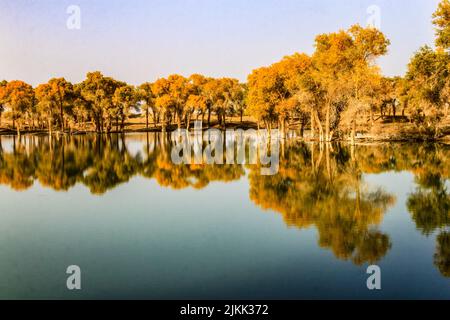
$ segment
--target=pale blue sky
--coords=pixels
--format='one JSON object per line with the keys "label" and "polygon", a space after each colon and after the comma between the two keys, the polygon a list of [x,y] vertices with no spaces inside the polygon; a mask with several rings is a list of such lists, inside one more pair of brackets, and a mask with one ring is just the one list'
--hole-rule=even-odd
{"label": "pale blue sky", "polygon": [[[381,28],[392,42],[388,55],[379,60],[385,75],[402,75],[411,56],[423,44],[433,45],[434,35],[431,16],[439,0],[121,0],[0,0],[0,79],[22,79],[34,85],[45,82],[51,77],[62,76],[73,82],[82,81],[87,71],[100,70],[105,74],[133,84],[137,84],[173,73],[183,74],[200,73],[210,76],[229,76],[245,80],[248,74],[255,68],[273,63],[285,55],[300,52],[312,53],[315,35],[348,27],[355,23],[366,24],[368,17],[367,8],[373,4],[381,8]],[[68,16],[66,10],[69,5],[78,5],[81,9],[81,30],[67,30],[66,23]]]}

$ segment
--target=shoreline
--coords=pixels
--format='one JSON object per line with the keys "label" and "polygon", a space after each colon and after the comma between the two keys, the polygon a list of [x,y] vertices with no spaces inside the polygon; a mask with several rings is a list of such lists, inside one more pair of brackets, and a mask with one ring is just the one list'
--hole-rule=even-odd
{"label": "shoreline", "polygon": [[[357,143],[375,143],[398,142],[433,142],[450,143],[450,134],[446,133],[446,134],[438,138],[426,136],[418,132],[416,133],[409,133],[408,136],[403,137],[396,135],[390,137],[382,134],[380,135],[369,134],[354,138]],[[122,131],[113,130],[108,133],[99,133],[93,130],[67,132],[53,131],[51,136],[63,136],[94,135],[105,136],[112,134],[122,134],[145,133],[163,133],[160,128],[141,128],[137,129],[129,129]],[[21,131],[21,135],[49,136],[49,132],[46,130],[26,130]],[[0,129],[0,136],[18,136],[17,131],[9,129]],[[308,137],[301,138],[296,136],[289,139],[300,140],[308,142],[328,143],[317,139],[311,139]],[[232,127],[227,127],[227,129],[256,129],[248,126],[234,126]],[[329,143],[340,142],[350,142],[350,139],[334,139]],[[219,128],[213,126],[209,129],[218,129],[223,131],[223,128]],[[168,134],[176,130],[176,129],[167,130],[166,133]],[[209,130],[208,128],[204,128],[203,131]]]}

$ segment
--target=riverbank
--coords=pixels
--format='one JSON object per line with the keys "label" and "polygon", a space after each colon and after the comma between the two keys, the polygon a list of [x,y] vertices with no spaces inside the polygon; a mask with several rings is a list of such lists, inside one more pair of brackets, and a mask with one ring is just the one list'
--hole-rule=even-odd
{"label": "riverbank", "polygon": [[[379,123],[371,127],[370,130],[358,130],[354,141],[361,142],[396,142],[419,141],[437,141],[450,143],[450,122],[442,125],[437,129],[421,128],[409,123]],[[163,131],[160,125],[147,127],[143,123],[136,122],[127,124],[125,130],[111,130],[109,134],[134,133],[158,133]],[[240,129],[244,130],[253,129],[257,131],[258,127],[256,122],[249,120],[243,121],[230,121],[226,126],[226,130],[235,130]],[[303,137],[300,137],[300,131],[297,126],[293,126],[288,130],[293,134],[289,134],[290,138],[301,139],[307,141],[319,141],[318,138],[311,139],[310,127],[305,128]],[[74,130],[62,132],[57,130],[52,131],[53,136],[72,135],[98,134],[95,130],[91,129],[85,130]],[[23,135],[49,135],[48,130],[23,130],[19,133]],[[10,128],[0,128],[0,135],[17,135],[17,131]],[[202,130],[215,129],[224,130],[215,120],[210,126],[204,125]],[[171,124],[166,127],[166,132],[172,132],[179,127],[175,124]],[[340,137],[336,137],[333,141],[349,141],[348,135],[341,135]],[[193,123],[189,128],[193,130]],[[101,134],[108,134],[104,132]]]}

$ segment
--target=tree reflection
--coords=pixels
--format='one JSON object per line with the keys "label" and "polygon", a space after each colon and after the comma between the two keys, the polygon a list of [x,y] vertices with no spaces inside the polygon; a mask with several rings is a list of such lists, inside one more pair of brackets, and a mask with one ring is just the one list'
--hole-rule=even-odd
{"label": "tree reflection", "polygon": [[444,277],[450,277],[450,232],[443,232],[437,236],[437,247],[436,252],[434,256],[434,262],[436,266]]}
{"label": "tree reflection", "polygon": [[379,226],[388,210],[396,201],[393,195],[365,182],[365,175],[390,171],[408,171],[414,174],[417,188],[408,196],[406,205],[418,229],[425,235],[437,234],[437,242],[434,260],[436,266],[444,276],[450,276],[450,235],[448,231],[450,224],[450,196],[448,190],[448,181],[450,173],[448,146],[433,144],[392,144],[349,146],[338,144],[308,144],[296,141],[282,140],[279,170],[278,174],[271,176],[262,176],[258,165],[198,165],[174,165],[170,155],[172,147],[168,134],[147,133],[142,135],[94,135],[54,137],[44,136],[0,137],[0,184],[7,185],[15,190],[27,190],[36,180],[43,186],[59,191],[66,191],[78,184],[86,186],[92,194],[100,195],[137,176],[153,179],[161,186],[176,189],[191,188],[202,189],[214,181],[230,182],[241,179],[248,172],[250,200],[262,208],[279,212],[288,226],[299,228],[315,227],[318,232],[318,242],[321,247],[330,250],[340,259],[348,260],[358,265],[377,262],[385,256],[391,247],[390,237],[381,231]]}
{"label": "tree reflection", "polygon": [[13,153],[8,153],[0,152],[0,183],[3,184],[8,185],[16,191],[24,190],[33,185],[34,177],[34,159],[28,155],[25,149],[22,145],[17,146],[15,137],[13,140]]}
{"label": "tree reflection", "polygon": [[380,189],[373,189],[363,183],[360,169],[353,150],[349,150],[339,145],[321,145],[318,150],[314,144],[308,145],[297,143],[288,147],[290,152],[284,154],[280,162],[280,171],[278,175],[268,177],[259,175],[259,171],[252,168],[249,176],[250,182],[250,196],[253,201],[264,209],[272,209],[281,213],[287,225],[303,228],[314,225],[317,229],[319,234],[319,246],[332,250],[336,257],[341,259],[350,260],[359,265],[367,262],[372,263],[381,259],[387,252],[391,246],[389,237],[378,230],[377,227],[388,207],[394,203],[394,197]]}
{"label": "tree reflection", "polygon": [[220,181],[227,182],[240,179],[245,173],[243,166],[225,165],[174,165],[170,158],[171,143],[167,135],[159,134],[147,134],[143,140],[140,136],[135,138],[136,142],[144,146],[138,153],[132,154],[128,149],[126,140],[123,135],[110,135],[104,136],[94,135],[62,137],[58,138],[27,136],[20,139],[12,138],[12,153],[0,149],[0,183],[11,186],[14,190],[24,190],[32,186],[34,181],[38,181],[42,185],[58,191],[66,191],[80,182],[88,187],[91,193],[101,195],[108,191],[138,175],[151,179],[155,179],[159,185],[176,189],[191,187],[199,189],[206,187],[211,181]]}
{"label": "tree reflection", "polygon": [[449,178],[449,151],[448,147],[437,148],[433,145],[426,145],[418,151],[417,158],[420,163],[416,166],[415,171],[416,190],[408,196],[407,206],[417,227],[424,235],[429,236],[438,231],[436,239],[437,244],[434,259],[435,264],[443,276],[450,277],[450,233],[444,229],[450,226],[450,196],[446,184]]}

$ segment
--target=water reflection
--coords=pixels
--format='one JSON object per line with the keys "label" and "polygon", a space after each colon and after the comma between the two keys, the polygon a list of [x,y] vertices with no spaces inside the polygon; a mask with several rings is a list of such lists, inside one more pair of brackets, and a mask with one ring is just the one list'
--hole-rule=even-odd
{"label": "water reflection", "polygon": [[380,230],[380,225],[389,208],[396,204],[396,196],[379,187],[365,182],[365,175],[390,171],[409,171],[415,175],[416,189],[408,196],[407,207],[418,230],[427,236],[437,233],[434,263],[443,276],[450,276],[450,196],[447,188],[450,171],[448,146],[432,144],[394,144],[366,145],[354,147],[340,144],[307,144],[297,141],[283,141],[281,148],[279,174],[272,176],[261,176],[259,165],[174,165],[170,158],[171,142],[167,135],[148,134],[98,136],[93,135],[52,138],[45,136],[26,136],[18,140],[14,137],[0,137],[0,183],[18,191],[29,189],[36,180],[42,185],[58,191],[66,191],[78,184],[84,184],[92,194],[101,195],[138,175],[156,181],[160,186],[178,189],[190,187],[198,189],[204,188],[214,181],[226,182],[239,180],[248,173],[250,199],[261,208],[273,210],[280,213],[287,225],[301,229],[313,226],[318,230],[320,247],[331,250],[337,258],[351,261],[357,265],[377,262],[387,255],[393,244],[388,234]]}
{"label": "water reflection", "polygon": [[50,187],[57,191],[66,191],[78,183],[82,183],[94,194],[100,195],[127,181],[135,175],[141,175],[147,178],[154,178],[162,186],[177,189],[192,187],[200,189],[205,187],[212,181],[230,181],[238,179],[245,174],[243,166],[225,165],[216,166],[204,165],[176,165],[171,161],[170,152],[170,139],[165,135],[150,134],[141,136],[136,136],[132,139],[143,142],[144,148],[134,154],[128,150],[125,136],[121,135],[99,136],[78,136],[54,138],[32,136],[22,137],[19,142],[15,137],[7,138],[3,137],[2,141],[9,140],[10,152],[0,151],[0,183],[8,185],[18,191],[30,188],[36,180],[44,186]]}
{"label": "water reflection", "polygon": [[354,149],[348,150],[338,145],[334,146],[330,145],[320,146],[318,151],[315,145],[294,144],[288,148],[289,151],[284,154],[280,163],[280,173],[272,177],[265,177],[250,172],[250,196],[253,201],[265,209],[269,208],[281,213],[288,225],[304,228],[314,225],[319,233],[319,245],[324,248],[330,248],[337,258],[350,260],[359,265],[368,262],[373,263],[381,259],[387,252],[391,246],[389,236],[381,232],[377,228],[389,206],[394,205],[395,197],[379,188],[372,188],[363,182],[361,168]]}

